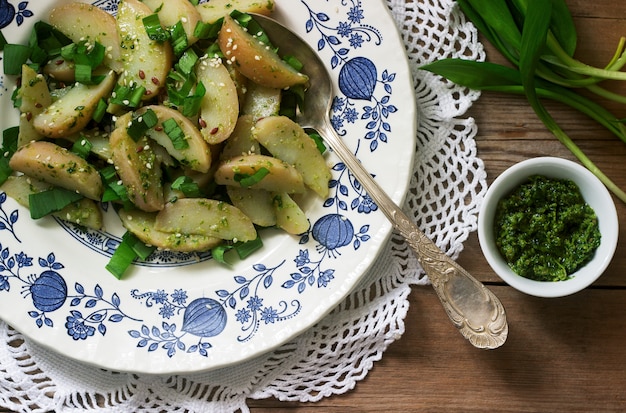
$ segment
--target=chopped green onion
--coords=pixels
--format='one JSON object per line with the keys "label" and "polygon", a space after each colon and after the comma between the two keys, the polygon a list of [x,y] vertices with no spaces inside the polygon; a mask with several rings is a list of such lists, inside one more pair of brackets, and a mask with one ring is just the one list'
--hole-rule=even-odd
{"label": "chopped green onion", "polygon": [[174,119],[170,118],[163,122],[163,127],[165,132],[172,142],[174,148],[178,150],[185,149],[189,148],[189,144],[186,139],[185,135],[182,129]]}
{"label": "chopped green onion", "polygon": [[197,183],[187,176],[180,176],[174,180],[171,185],[172,189],[181,191],[185,196],[190,197],[201,197],[201,192]]}
{"label": "chopped green onion", "polygon": [[215,247],[211,250],[211,254],[213,258],[214,259],[218,262],[222,264],[230,265],[230,263],[226,260],[225,253],[235,248],[231,245],[223,244],[216,247]]}
{"label": "chopped green onion", "polygon": [[235,244],[235,249],[237,252],[240,259],[244,259],[253,253],[261,248],[263,244],[261,237],[256,236],[258,237],[254,240],[243,242],[239,242]]}
{"label": "chopped green onion", "polygon": [[186,33],[180,20],[177,23],[169,28],[170,32],[171,40],[170,42],[175,56],[179,56],[186,50],[189,45],[188,39]]}
{"label": "chopped green onion", "polygon": [[75,141],[71,149],[72,152],[76,154],[85,159],[87,158],[93,146],[91,142],[85,137],[81,136],[78,140]]}
{"label": "chopped green onion", "polygon": [[117,279],[121,279],[124,274],[135,260],[139,258],[142,261],[148,258],[155,248],[147,246],[134,235],[128,231],[122,236],[122,240],[115,250],[105,268],[114,275]]}
{"label": "chopped green onion", "polygon": [[240,173],[235,173],[234,180],[239,183],[242,187],[249,187],[254,185],[261,181],[265,176],[269,174],[270,171],[266,167],[262,167],[252,175]]}
{"label": "chopped green onion", "polygon": [[75,191],[71,191],[63,188],[56,187],[46,191],[35,193],[29,195],[29,204],[30,214],[32,219],[39,219],[53,212],[56,212],[77,201],[85,197]]}
{"label": "chopped green onion", "polygon": [[194,70],[195,66],[199,59],[198,55],[196,53],[193,49],[187,49],[182,55],[179,60],[177,64],[177,69],[186,75],[189,75]]}
{"label": "chopped green onion", "polygon": [[118,84],[115,88],[110,100],[110,103],[125,106],[130,108],[134,108],[138,106],[141,102],[141,100],[146,91],[145,87],[141,86],[134,85],[131,87],[125,86]]}
{"label": "chopped green onion", "polygon": [[158,121],[158,118],[155,112],[151,109],[147,109],[143,114],[137,117],[132,120],[130,125],[127,129],[127,133],[134,141],[138,141],[149,129],[157,125]]}
{"label": "chopped green onion", "polygon": [[20,91],[20,88],[15,88],[11,96],[11,99],[13,103],[13,107],[18,109],[21,107],[22,103],[22,99]]}
{"label": "chopped green onion", "polygon": [[[42,52],[49,56],[58,56],[62,47],[73,42],[71,39],[48,23],[39,20],[34,26],[29,42],[29,46],[33,48],[40,48]],[[41,61],[40,63],[45,63],[45,61]]]}
{"label": "chopped green onion", "polygon": [[327,148],[323,141],[323,138],[317,133],[308,133],[312,140],[313,139],[316,144],[318,151],[322,154],[326,153]]}
{"label": "chopped green onion", "polygon": [[140,240],[133,234],[127,231],[123,236],[123,240],[128,243],[136,254],[138,258],[143,261],[147,259],[153,252],[157,248],[155,247],[146,245],[145,243]]}
{"label": "chopped green onion", "polygon": [[276,51],[276,47],[271,43],[271,40],[260,25],[248,14],[235,11],[231,13],[231,17],[238,21],[243,27],[246,27],[247,31],[255,37],[259,41],[266,45],[271,49]]}
{"label": "chopped green onion", "polygon": [[0,149],[2,152],[0,155],[0,185],[6,181],[13,171],[9,165],[9,161],[14,152],[16,151],[19,132],[19,126],[8,128],[3,131],[2,148]]}
{"label": "chopped green onion", "polygon": [[133,207],[129,198],[126,188],[120,181],[114,166],[110,165],[100,170],[100,174],[105,187],[101,200],[104,203],[111,201],[121,201],[125,208]]}
{"label": "chopped green onion", "polygon": [[75,62],[75,76],[77,81],[84,84],[97,84],[104,77],[92,78],[92,70],[101,65],[104,59],[106,50],[102,43],[96,42],[87,46],[87,40],[82,42],[69,44],[61,48],[61,55],[65,60]]}
{"label": "chopped green onion", "polygon": [[[169,100],[172,105],[179,107],[185,107],[185,99],[188,98],[196,86],[196,91],[193,95],[200,93],[196,84],[197,79],[193,70],[188,74],[186,74],[176,70],[171,70],[168,75],[167,82],[167,91]],[[201,86],[202,95],[204,95],[204,85]],[[177,68],[179,68],[177,64]]]}
{"label": "chopped green onion", "polygon": [[170,34],[162,26],[158,14],[155,13],[150,15],[143,18],[143,23],[147,34],[150,39],[159,42],[165,42],[170,38]]}
{"label": "chopped green onion", "polygon": [[134,251],[131,246],[123,242],[121,242],[115,250],[109,261],[105,267],[108,271],[112,273],[117,279],[121,279],[123,275],[137,257],[136,253]]}
{"label": "chopped green onion", "polygon": [[216,42],[210,45],[207,49],[206,48],[205,55],[209,58],[219,58],[223,59],[225,56],[219,47],[219,44]]}
{"label": "chopped green onion", "polygon": [[75,64],[75,78],[77,82],[85,84],[90,84],[92,81],[92,70],[91,66],[82,64]]}
{"label": "chopped green onion", "polygon": [[195,116],[199,112],[200,108],[203,98],[206,93],[206,89],[203,83],[199,82],[196,87],[194,94],[190,96],[185,97],[183,101],[183,105],[182,112],[184,116],[191,117]]}
{"label": "chopped green onion", "polygon": [[31,55],[32,51],[30,47],[22,45],[9,43],[5,45],[4,50],[3,65],[4,73],[7,75],[17,75],[21,74],[22,65],[28,61]]}
{"label": "chopped green onion", "polygon": [[206,23],[199,20],[194,29],[194,36],[200,39],[205,40],[212,39],[216,39],[221,28],[223,23],[223,17],[212,23]]}
{"label": "chopped green onion", "polygon": [[261,237],[258,237],[254,240],[243,242],[237,242],[233,244],[223,244],[216,247],[211,250],[212,256],[219,263],[227,265],[231,265],[231,262],[227,261],[226,253],[233,250],[237,252],[239,258],[244,259],[256,251],[263,247],[263,243]]}
{"label": "chopped green onion", "polygon": [[106,113],[107,105],[106,101],[102,98],[98,101],[98,102],[92,118],[95,122],[100,123]]}
{"label": "chopped green onion", "polygon": [[303,67],[303,65],[301,61],[294,56],[283,56],[283,60],[297,71],[301,71]]}

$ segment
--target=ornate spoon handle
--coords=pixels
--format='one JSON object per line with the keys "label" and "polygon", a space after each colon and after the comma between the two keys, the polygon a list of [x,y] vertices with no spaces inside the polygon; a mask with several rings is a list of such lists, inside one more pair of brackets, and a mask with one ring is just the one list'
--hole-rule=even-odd
{"label": "ornate spoon handle", "polygon": [[436,246],[407,216],[389,197],[375,181],[332,128],[326,123],[324,130],[318,130],[337,155],[348,167],[395,228],[406,240],[416,255],[418,261],[428,276],[430,281],[448,316],[464,337],[478,348],[492,349],[500,346],[507,340],[508,328],[504,307],[494,294]]}

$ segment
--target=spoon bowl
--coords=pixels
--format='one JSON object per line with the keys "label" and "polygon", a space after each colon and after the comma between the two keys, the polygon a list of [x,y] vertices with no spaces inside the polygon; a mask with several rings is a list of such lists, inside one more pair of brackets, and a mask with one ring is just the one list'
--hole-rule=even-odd
{"label": "spoon bowl", "polygon": [[273,19],[260,15],[254,15],[255,20],[259,23],[282,55],[293,55],[303,64],[303,72],[309,76],[309,82],[303,105],[297,116],[297,121],[304,127],[316,130],[332,150],[351,171],[392,224],[408,243],[416,255],[418,261],[426,273],[449,318],[465,338],[478,348],[491,349],[499,347],[504,343],[508,334],[508,327],[504,308],[499,300],[494,294],[436,246],[391,199],[376,182],[338,135],[330,123],[330,108],[334,94],[333,84],[325,65],[315,51],[300,37]]}

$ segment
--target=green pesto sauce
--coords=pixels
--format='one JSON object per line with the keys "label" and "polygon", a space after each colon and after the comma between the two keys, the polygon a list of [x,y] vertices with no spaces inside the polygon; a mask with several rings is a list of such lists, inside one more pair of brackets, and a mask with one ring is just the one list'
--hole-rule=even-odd
{"label": "green pesto sauce", "polygon": [[539,281],[556,281],[565,280],[573,273],[589,261],[600,244],[600,234],[597,217],[593,209],[585,202],[577,185],[570,180],[548,178],[544,176],[536,175],[529,178],[528,182],[522,184],[506,197],[497,205],[494,227],[497,247],[513,271],[524,277]]}

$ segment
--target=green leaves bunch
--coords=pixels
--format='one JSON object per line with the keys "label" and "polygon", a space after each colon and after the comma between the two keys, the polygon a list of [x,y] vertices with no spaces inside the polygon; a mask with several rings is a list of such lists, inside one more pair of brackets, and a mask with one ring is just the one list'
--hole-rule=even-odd
{"label": "green leaves bunch", "polygon": [[525,95],[530,105],[544,125],[592,172],[620,199],[626,203],[626,194],[599,169],[561,128],[542,104],[541,99],[551,99],[568,105],[595,120],[626,143],[626,128],[621,121],[608,110],[593,100],[578,93],[580,89],[585,89],[600,97],[626,103],[626,98],[602,87],[599,83],[605,80],[626,80],[626,72],[620,71],[626,63],[625,38],[621,39],[610,62],[604,68],[594,67],[574,58],[577,42],[577,33],[569,10],[564,0],[456,0],[461,9],[488,41],[514,66],[512,67],[486,62],[480,62],[453,58],[436,61],[420,68],[446,78],[459,85],[477,90]]}

